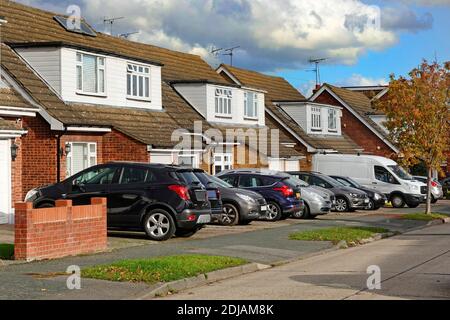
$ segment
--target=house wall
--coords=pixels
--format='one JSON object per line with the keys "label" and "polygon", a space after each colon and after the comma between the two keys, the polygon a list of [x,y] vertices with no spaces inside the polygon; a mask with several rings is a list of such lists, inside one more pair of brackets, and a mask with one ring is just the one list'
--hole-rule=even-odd
{"label": "house wall", "polygon": [[193,106],[194,106],[201,115],[206,118],[207,114],[207,92],[205,84],[191,84],[187,85],[183,84],[178,84],[174,86],[178,92]]}
{"label": "house wall", "polygon": [[[344,107],[342,113],[342,118],[341,120],[343,132],[348,135],[351,139],[364,148],[364,152],[386,157],[390,158],[394,155],[394,151],[359,120]],[[316,98],[315,102],[334,105],[343,107],[339,102],[326,91],[324,91],[321,95]]]}

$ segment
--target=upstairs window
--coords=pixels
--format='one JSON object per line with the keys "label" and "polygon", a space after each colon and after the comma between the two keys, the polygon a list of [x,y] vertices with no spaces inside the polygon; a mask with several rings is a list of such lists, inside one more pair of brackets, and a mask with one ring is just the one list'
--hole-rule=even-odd
{"label": "upstairs window", "polygon": [[335,109],[330,108],[329,110],[328,108],[328,130],[331,131],[337,131],[337,110]]}
{"label": "upstairs window", "polygon": [[322,130],[321,117],[321,109],[318,107],[313,107],[315,106],[311,107],[311,129],[314,131],[320,131]]}
{"label": "upstairs window", "polygon": [[258,116],[258,95],[255,93],[249,92],[245,92],[244,95],[244,116],[250,118],[257,118]]}
{"label": "upstairs window", "polygon": [[150,96],[150,69],[149,67],[132,64],[127,64],[127,96],[131,98],[149,100]]}
{"label": "upstairs window", "polygon": [[231,114],[232,91],[227,89],[223,89],[217,88],[215,92],[215,112],[217,115],[221,115],[230,116]]}
{"label": "upstairs window", "polygon": [[76,65],[77,87],[77,91],[82,93],[93,94],[105,94],[105,58],[93,55],[81,53],[76,53]]}

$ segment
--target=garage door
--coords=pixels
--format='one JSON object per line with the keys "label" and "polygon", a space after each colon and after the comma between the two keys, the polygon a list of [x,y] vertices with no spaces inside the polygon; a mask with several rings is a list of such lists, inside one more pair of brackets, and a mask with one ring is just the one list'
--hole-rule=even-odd
{"label": "garage door", "polygon": [[165,154],[151,153],[150,156],[150,163],[157,164],[173,164],[173,155],[171,154],[163,153]]}
{"label": "garage door", "polygon": [[11,211],[11,179],[10,170],[11,166],[10,161],[10,140],[0,140],[0,224],[4,224],[8,223],[8,218]]}
{"label": "garage door", "polygon": [[286,160],[285,165],[285,171],[299,171],[300,169],[299,160]]}
{"label": "garage door", "polygon": [[269,159],[269,168],[270,170],[279,171],[284,171],[284,160],[282,159]]}

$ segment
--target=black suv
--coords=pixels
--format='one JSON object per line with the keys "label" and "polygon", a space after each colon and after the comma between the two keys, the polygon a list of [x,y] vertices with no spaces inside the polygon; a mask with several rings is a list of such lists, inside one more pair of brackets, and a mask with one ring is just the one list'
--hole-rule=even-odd
{"label": "black suv", "polygon": [[342,212],[353,211],[359,209],[365,209],[368,205],[370,200],[368,196],[365,192],[355,188],[345,186],[329,176],[316,172],[287,172],[290,174],[312,185],[328,189],[335,194],[335,211]]}
{"label": "black suv", "polygon": [[179,236],[189,236],[194,234],[206,223],[211,222],[211,210],[207,192],[195,176],[192,170],[173,166],[155,164],[135,163],[109,163],[91,167],[59,183],[39,188],[29,192],[26,201],[32,201],[35,208],[53,207],[56,199],[69,199],[73,201],[73,205],[88,205],[92,197],[106,197],[108,210],[107,217],[108,228],[144,230],[150,239],[160,241],[167,240],[175,234]]}

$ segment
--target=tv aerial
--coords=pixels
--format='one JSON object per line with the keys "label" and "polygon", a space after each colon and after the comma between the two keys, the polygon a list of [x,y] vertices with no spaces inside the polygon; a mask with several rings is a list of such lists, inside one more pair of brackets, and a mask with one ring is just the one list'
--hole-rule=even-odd
{"label": "tv aerial", "polygon": [[113,24],[118,20],[126,18],[124,17],[114,17],[112,18],[104,17],[103,21],[105,30],[106,31],[108,24],[110,28],[110,35],[113,35]]}
{"label": "tv aerial", "polygon": [[326,60],[328,60],[328,58],[310,58],[309,61],[310,63],[314,63],[315,64],[315,68],[312,70],[308,70],[315,72],[316,76],[316,87],[320,86],[321,82],[320,73],[320,66],[319,68],[320,63]]}

